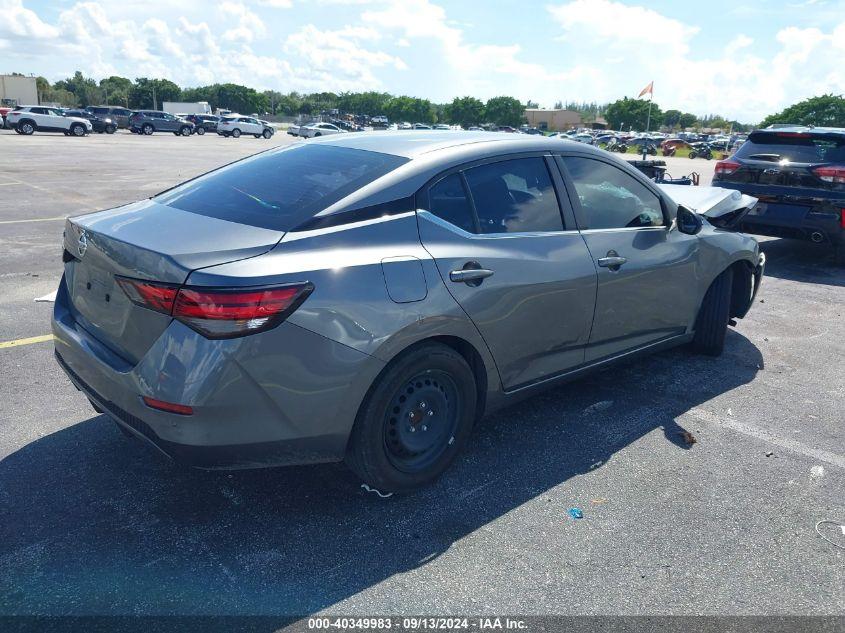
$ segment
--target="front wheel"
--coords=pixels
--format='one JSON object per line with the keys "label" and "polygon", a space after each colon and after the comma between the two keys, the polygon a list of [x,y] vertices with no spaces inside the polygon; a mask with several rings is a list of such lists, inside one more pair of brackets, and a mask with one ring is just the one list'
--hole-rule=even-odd
{"label": "front wheel", "polygon": [[266,139],[270,139],[272,135],[272,132],[269,130],[264,130],[262,134],[263,138]]}
{"label": "front wheel", "polygon": [[241,136],[241,132],[240,130],[236,128],[231,132],[231,136],[235,138],[239,138]]}
{"label": "front wheel", "polygon": [[188,126],[182,126],[179,131],[179,133],[183,136],[190,136],[191,134],[191,128]]}
{"label": "front wheel", "polygon": [[358,414],[351,436],[346,461],[348,465],[364,482],[382,492],[409,492],[431,483],[449,467],[469,437],[475,416],[477,395],[473,372],[463,357],[452,349],[442,344],[432,343],[413,348],[392,362],[376,380]]}
{"label": "front wheel", "polygon": [[105,128],[105,133],[110,135],[115,133],[116,132],[116,128],[114,125],[110,125]]}
{"label": "front wheel", "polygon": [[697,157],[697,153],[695,151],[691,151],[688,156],[690,159],[694,159]]}
{"label": "front wheel", "polygon": [[722,354],[730,314],[733,274],[733,270],[729,267],[715,279],[705,295],[696,320],[693,347],[696,352],[711,356],[718,356]]}
{"label": "front wheel", "polygon": [[81,124],[73,124],[70,129],[70,134],[74,136],[80,137],[85,135],[85,127]]}

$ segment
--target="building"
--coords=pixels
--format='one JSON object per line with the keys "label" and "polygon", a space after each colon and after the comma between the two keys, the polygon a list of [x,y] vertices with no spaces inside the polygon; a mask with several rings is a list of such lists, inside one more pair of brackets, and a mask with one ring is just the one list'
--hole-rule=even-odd
{"label": "building", "polygon": [[564,131],[582,126],[582,120],[581,115],[577,112],[569,110],[557,109],[526,109],[524,115],[529,125],[543,130],[558,131]]}
{"label": "building", "polygon": [[0,75],[0,104],[13,106],[20,105],[35,105],[39,104],[36,78],[16,75]]}

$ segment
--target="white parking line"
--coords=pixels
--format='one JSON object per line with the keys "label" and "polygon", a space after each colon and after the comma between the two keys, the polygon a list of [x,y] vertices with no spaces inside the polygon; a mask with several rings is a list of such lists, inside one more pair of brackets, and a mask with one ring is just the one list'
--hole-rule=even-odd
{"label": "white parking line", "polygon": [[58,217],[44,218],[25,219],[17,220],[4,220],[0,221],[0,224],[27,223],[28,222],[42,222],[51,221],[66,220],[68,216],[56,216]]}
{"label": "white parking line", "polygon": [[794,440],[776,435],[767,430],[731,417],[723,417],[699,408],[692,408],[685,414],[695,418],[701,422],[714,424],[772,444],[782,448],[828,464],[834,466],[845,469],[845,457],[829,451],[816,449]]}

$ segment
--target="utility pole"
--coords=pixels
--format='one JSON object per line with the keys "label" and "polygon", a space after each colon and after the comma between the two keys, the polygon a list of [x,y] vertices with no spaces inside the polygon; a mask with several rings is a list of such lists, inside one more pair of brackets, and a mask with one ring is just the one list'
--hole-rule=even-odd
{"label": "utility pole", "polygon": [[153,103],[153,110],[158,110],[157,106],[156,91],[155,85],[156,84],[152,83]]}

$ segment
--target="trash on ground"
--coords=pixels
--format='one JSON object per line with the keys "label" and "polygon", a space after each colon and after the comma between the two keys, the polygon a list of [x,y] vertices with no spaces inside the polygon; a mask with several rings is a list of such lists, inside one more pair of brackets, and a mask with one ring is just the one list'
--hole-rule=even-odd
{"label": "trash on ground", "polygon": [[591,503],[596,504],[603,504],[608,502],[608,499],[602,497],[598,497],[598,498],[591,499]]}
{"label": "trash on ground", "polygon": [[364,483],[362,483],[361,488],[367,492],[375,493],[377,495],[382,498],[387,498],[391,497],[394,493],[383,493],[376,489],[371,487]]}
{"label": "trash on ground", "polygon": [[568,510],[568,514],[574,519],[582,519],[583,517],[583,512],[578,508],[571,508]]}
{"label": "trash on ground", "polygon": [[811,479],[819,479],[824,476],[825,471],[823,466],[819,465],[816,465],[811,468],[810,473]]}
{"label": "trash on ground", "polygon": [[691,432],[687,431],[683,431],[679,433],[679,434],[683,440],[686,444],[691,445],[697,443],[697,439],[695,437]]}
{"label": "trash on ground", "polygon": [[586,416],[602,411],[606,410],[613,406],[613,401],[609,400],[603,400],[595,403],[585,408],[582,412],[582,416]]}
{"label": "trash on ground", "polygon": [[770,457],[774,455],[773,451],[767,451],[765,454],[766,457]]}
{"label": "trash on ground", "polygon": [[841,549],[845,549],[845,544],[841,543],[838,543],[830,538],[823,534],[819,528],[820,526],[825,524],[830,525],[838,526],[841,530],[843,535],[845,535],[845,526],[836,521],[828,520],[820,520],[815,525],[815,530],[818,535],[824,540],[834,546]]}
{"label": "trash on ground", "polygon": [[57,293],[57,290],[50,293],[41,297],[38,297],[33,300],[36,302],[55,302]]}

